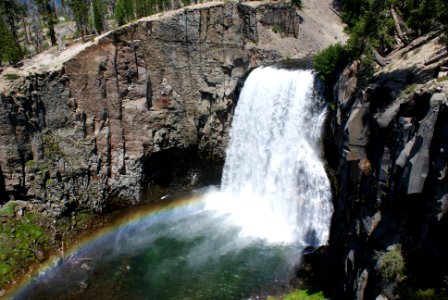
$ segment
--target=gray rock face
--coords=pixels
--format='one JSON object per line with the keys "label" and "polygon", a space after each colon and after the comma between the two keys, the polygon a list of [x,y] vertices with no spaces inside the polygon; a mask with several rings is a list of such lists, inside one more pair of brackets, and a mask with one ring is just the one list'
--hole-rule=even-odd
{"label": "gray rock face", "polygon": [[[346,299],[371,299],[382,293],[387,295],[385,287],[394,283],[385,283],[375,271],[376,260],[375,251],[385,251],[391,245],[400,244],[406,261],[407,275],[415,282],[436,288],[442,286],[443,278],[448,270],[446,255],[448,248],[447,244],[439,241],[448,229],[447,205],[448,193],[448,151],[448,108],[447,103],[448,81],[429,76],[448,64],[447,59],[443,59],[420,71],[419,65],[402,70],[378,72],[367,87],[360,89],[357,85],[356,76],[358,64],[354,63],[345,69],[334,89],[336,109],[331,113],[327,135],[334,137],[333,142],[339,153],[333,165],[338,181],[339,192],[335,198],[335,216],[329,250],[332,262],[339,261],[339,268],[333,273],[329,272],[331,278],[344,278],[338,284],[344,288],[339,291],[339,297]],[[351,268],[346,267],[349,257]],[[393,60],[397,65],[402,62]]]}
{"label": "gray rock face", "polygon": [[[52,212],[59,213],[76,208],[85,208],[99,211],[115,203],[134,203],[142,200],[158,188],[156,182],[170,184],[169,177],[196,178],[194,173],[201,160],[221,162],[224,158],[232,115],[242,83],[249,70],[257,66],[282,59],[285,51],[280,43],[269,43],[269,36],[273,36],[272,26],[279,26],[289,42],[298,36],[300,18],[294,7],[284,4],[226,4],[222,3],[189,8],[158,18],[152,17],[140,20],[108,34],[67,62],[61,71],[26,77],[18,89],[0,97],[0,188],[12,197],[33,199],[44,202]],[[178,164],[192,167],[191,173],[172,169],[173,174],[154,169],[170,169],[169,165],[173,159],[179,159]],[[153,156],[162,152],[162,163],[158,163]],[[296,52],[290,52],[290,58],[301,56]],[[264,43],[258,43],[261,32]]]}

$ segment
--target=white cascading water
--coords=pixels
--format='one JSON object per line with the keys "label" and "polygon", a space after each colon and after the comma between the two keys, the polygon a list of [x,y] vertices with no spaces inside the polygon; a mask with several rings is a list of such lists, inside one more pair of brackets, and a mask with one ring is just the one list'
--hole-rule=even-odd
{"label": "white cascading water", "polygon": [[310,70],[294,71],[266,67],[254,70],[246,80],[237,105],[232,125],[220,192],[212,196],[219,199],[208,204],[210,208],[228,216],[232,222],[241,227],[241,236],[260,238],[273,243],[297,243],[316,246],[327,243],[332,212],[330,185],[323,164],[320,159],[320,135],[325,113],[320,100],[314,91],[314,76]]}

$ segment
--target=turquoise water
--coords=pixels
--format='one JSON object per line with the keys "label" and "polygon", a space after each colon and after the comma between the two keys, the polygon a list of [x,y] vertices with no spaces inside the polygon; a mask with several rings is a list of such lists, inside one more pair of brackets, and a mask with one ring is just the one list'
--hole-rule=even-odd
{"label": "turquoise water", "polygon": [[227,216],[205,209],[204,200],[199,199],[187,204],[180,204],[166,210],[160,209],[145,216],[134,219],[107,233],[99,236],[83,246],[34,279],[19,293],[12,299],[246,299],[252,295],[265,293],[282,284],[287,282],[300,255],[299,246],[267,243],[262,240],[240,236],[241,229],[229,222]]}

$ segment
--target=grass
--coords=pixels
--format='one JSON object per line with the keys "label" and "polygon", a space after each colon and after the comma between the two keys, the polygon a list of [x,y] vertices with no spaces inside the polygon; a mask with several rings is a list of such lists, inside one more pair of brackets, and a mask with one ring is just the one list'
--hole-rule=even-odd
{"label": "grass", "polygon": [[45,148],[44,152],[46,157],[48,158],[50,162],[54,162],[59,159],[59,158],[64,156],[64,154],[60,146],[58,139],[48,130],[42,135],[43,143],[44,141]]}
{"label": "grass", "polygon": [[438,78],[435,80],[438,82],[440,82],[448,80],[448,76],[443,76]]}
{"label": "grass", "polygon": [[408,95],[414,92],[417,86],[417,84],[412,84],[410,85],[404,90],[404,94],[407,95]]}
{"label": "grass", "polygon": [[[78,241],[81,236],[104,226],[103,219],[86,212],[78,212],[74,216],[69,216],[55,220],[48,216],[37,212],[25,211],[21,217],[16,215],[16,211],[19,204],[15,202],[10,202],[0,208],[0,290],[6,287],[23,274],[33,265],[36,265],[46,259],[60,247],[62,241],[69,247]],[[60,236],[60,239],[55,239],[51,237]]]}
{"label": "grass", "polygon": [[4,74],[3,77],[8,80],[15,80],[19,78],[19,75],[11,73],[6,73],[8,74]]}
{"label": "grass", "polygon": [[11,218],[15,216],[15,211],[16,203],[12,202],[7,203],[7,204],[0,208],[0,217],[7,217]]}
{"label": "grass", "polygon": [[23,216],[19,218],[14,218],[14,203],[10,203],[1,209],[1,215],[4,216],[0,225],[0,287],[4,286],[13,280],[22,270],[26,270],[28,266],[38,261],[35,254],[37,250],[47,248],[50,238],[49,232],[41,226],[40,217],[26,211]]}
{"label": "grass", "polygon": [[31,168],[36,167],[37,163],[37,162],[33,160],[29,160],[25,163],[25,167]]}
{"label": "grass", "polygon": [[320,292],[311,292],[305,289],[306,290],[297,290],[290,293],[283,297],[278,298],[270,296],[266,299],[269,300],[326,300],[325,296],[324,296],[323,292],[319,291]]}
{"label": "grass", "polygon": [[326,299],[323,294],[323,292],[310,293],[308,290],[299,290],[297,291],[296,291],[287,295],[284,299],[285,300],[324,300]]}

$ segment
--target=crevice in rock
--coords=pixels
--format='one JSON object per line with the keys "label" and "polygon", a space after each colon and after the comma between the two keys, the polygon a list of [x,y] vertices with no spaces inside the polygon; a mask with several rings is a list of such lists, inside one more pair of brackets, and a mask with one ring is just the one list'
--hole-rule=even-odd
{"label": "crevice in rock", "polygon": [[137,52],[136,47],[137,49],[138,45],[137,46],[134,40],[134,44],[133,42],[132,47],[134,56],[134,60],[136,69],[136,78],[138,81],[139,77],[139,67],[138,63]]}
{"label": "crevice in rock", "polygon": [[120,89],[119,84],[119,80],[118,75],[119,77],[118,66],[118,42],[115,36],[114,37],[114,54],[113,59],[114,75],[116,83],[116,89],[118,97],[121,97]]}
{"label": "crevice in rock", "polygon": [[108,62],[104,61],[100,63],[98,67],[98,87],[100,91],[102,99],[103,98],[107,98],[107,92],[106,81],[104,77],[104,73],[107,69],[106,65],[107,63]]}
{"label": "crevice in rock", "polygon": [[153,102],[152,104],[153,98],[153,92],[151,79],[149,73],[149,69],[147,72],[146,90],[146,103],[148,111],[151,109]]}
{"label": "crevice in rock", "polygon": [[110,125],[110,121],[107,123],[109,123],[106,130],[107,130],[106,137],[107,142],[106,145],[106,156],[107,154],[106,161],[106,175],[109,179],[112,175],[112,169],[111,171],[112,165],[112,159],[111,138]]}
{"label": "crevice in rock", "polygon": [[5,180],[2,169],[1,164],[0,167],[0,203],[3,203],[7,201],[8,199],[5,188]]}

